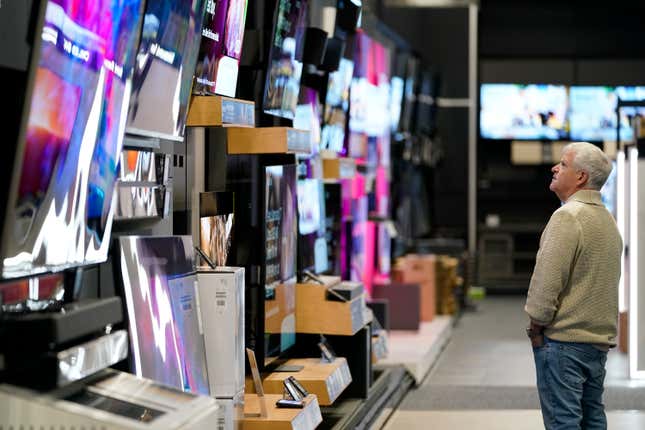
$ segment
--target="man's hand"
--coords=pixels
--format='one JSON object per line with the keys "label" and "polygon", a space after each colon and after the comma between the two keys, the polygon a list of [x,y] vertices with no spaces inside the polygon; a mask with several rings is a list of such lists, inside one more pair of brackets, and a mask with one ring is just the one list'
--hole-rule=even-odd
{"label": "man's hand", "polygon": [[531,320],[527,333],[529,333],[529,337],[531,341],[532,347],[540,347],[544,345],[544,337],[543,332],[545,327],[543,325],[535,323],[533,320]]}
{"label": "man's hand", "polygon": [[536,348],[544,345],[544,338],[543,334],[541,334],[530,338],[530,339],[532,347]]}

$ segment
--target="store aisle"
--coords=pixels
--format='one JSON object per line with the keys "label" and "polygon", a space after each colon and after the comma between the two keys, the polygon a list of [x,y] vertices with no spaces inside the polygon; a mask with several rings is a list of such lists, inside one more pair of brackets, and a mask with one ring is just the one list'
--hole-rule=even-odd
{"label": "store aisle", "polygon": [[[402,429],[410,430],[431,428],[435,430],[460,429],[530,430],[543,428],[535,382],[535,372],[531,348],[524,331],[527,320],[523,311],[524,297],[490,297],[480,303],[476,312],[466,313],[455,328],[450,342],[440,357],[435,367],[423,384],[409,393],[385,426],[387,430]],[[609,356],[605,398],[610,429],[645,429],[645,383],[635,383],[627,380],[627,358],[620,353],[612,351]]]}

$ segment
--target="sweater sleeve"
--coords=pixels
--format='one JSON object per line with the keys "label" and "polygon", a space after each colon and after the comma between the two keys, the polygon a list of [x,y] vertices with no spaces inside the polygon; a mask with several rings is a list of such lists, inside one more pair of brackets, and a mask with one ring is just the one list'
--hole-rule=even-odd
{"label": "sweater sleeve", "polygon": [[533,321],[542,325],[548,326],[553,319],[558,309],[560,295],[570,280],[571,272],[582,240],[580,225],[573,215],[563,210],[558,210],[552,216],[542,236],[534,270],[530,283],[525,310]]}

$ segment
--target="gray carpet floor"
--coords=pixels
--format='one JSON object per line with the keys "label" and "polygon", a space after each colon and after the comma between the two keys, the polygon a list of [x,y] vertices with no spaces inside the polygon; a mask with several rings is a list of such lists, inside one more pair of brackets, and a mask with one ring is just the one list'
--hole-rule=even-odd
{"label": "gray carpet floor", "polygon": [[[524,297],[489,297],[479,304],[476,311],[464,314],[455,327],[451,341],[441,355],[433,370],[420,386],[410,391],[400,406],[401,410],[419,411],[424,410],[490,410],[540,409],[535,384],[535,372],[531,347],[524,334],[527,318],[523,311]],[[645,410],[645,384],[627,380],[627,359],[625,355],[611,350],[608,360],[608,372],[604,400],[607,410]]]}

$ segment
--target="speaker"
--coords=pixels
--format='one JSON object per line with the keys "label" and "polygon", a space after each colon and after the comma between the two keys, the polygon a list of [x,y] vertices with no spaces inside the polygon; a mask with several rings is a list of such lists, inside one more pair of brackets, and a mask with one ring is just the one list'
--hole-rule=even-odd
{"label": "speaker", "polygon": [[303,64],[311,64],[317,66],[322,63],[324,54],[325,54],[327,45],[327,32],[319,28],[313,27],[307,27],[305,33],[305,39],[302,60]]}
{"label": "speaker", "polygon": [[338,0],[336,16],[336,26],[347,33],[355,33],[361,10],[361,7],[357,5],[350,0]]}
{"label": "speaker", "polygon": [[340,59],[343,57],[345,49],[345,41],[336,37],[327,39],[326,48],[322,62],[319,69],[324,71],[331,72],[338,70]]}

